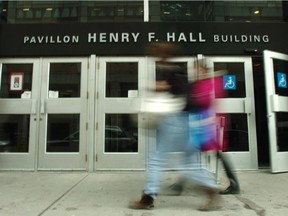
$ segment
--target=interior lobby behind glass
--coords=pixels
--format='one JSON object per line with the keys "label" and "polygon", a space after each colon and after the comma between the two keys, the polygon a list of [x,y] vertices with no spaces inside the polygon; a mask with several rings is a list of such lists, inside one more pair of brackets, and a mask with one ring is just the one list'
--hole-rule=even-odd
{"label": "interior lobby behind glass", "polygon": [[[0,1],[1,22],[10,24],[23,23],[63,23],[68,22],[77,23],[100,22],[144,22],[144,1],[138,1]],[[148,3],[148,21],[153,22],[169,22],[173,21],[188,22],[286,22],[288,19],[288,14],[287,10],[288,6],[287,2],[278,0],[270,1],[173,1],[149,0]]]}

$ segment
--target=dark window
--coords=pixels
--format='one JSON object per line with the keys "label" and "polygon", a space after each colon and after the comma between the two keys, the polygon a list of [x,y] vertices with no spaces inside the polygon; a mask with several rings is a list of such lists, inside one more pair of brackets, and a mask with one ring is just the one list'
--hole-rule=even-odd
{"label": "dark window", "polygon": [[288,7],[280,1],[210,1],[161,1],[149,0],[149,13],[150,21],[159,21],[163,22],[168,21],[182,21],[195,22],[199,21],[216,22],[266,22],[283,21],[285,11],[284,7]]}
{"label": "dark window", "polygon": [[4,1],[0,2],[1,16],[1,22],[13,24],[16,23],[55,23],[72,22],[76,23],[83,22],[135,22],[133,21],[142,22],[143,20],[143,1]]}

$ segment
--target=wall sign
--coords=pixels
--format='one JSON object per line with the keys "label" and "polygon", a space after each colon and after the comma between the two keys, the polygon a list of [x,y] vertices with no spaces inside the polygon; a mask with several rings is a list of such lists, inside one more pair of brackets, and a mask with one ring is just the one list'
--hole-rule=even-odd
{"label": "wall sign", "polygon": [[286,73],[281,72],[277,72],[277,80],[278,88],[287,88],[287,77]]}
{"label": "wall sign", "polygon": [[10,75],[10,91],[21,91],[23,88],[23,84],[24,72],[11,72]]}
{"label": "wall sign", "polygon": [[288,33],[288,23],[213,23],[192,23],[178,22],[166,23],[145,22],[141,23],[98,23],[50,24],[2,24],[0,30],[0,56],[74,56],[89,55],[93,54],[98,55],[144,55],[148,44],[152,42],[165,41],[178,44],[181,49],[180,55],[186,55],[205,54],[218,55],[224,54],[233,55],[247,55],[247,50],[256,50],[260,54],[264,49],[268,49],[280,52],[287,53],[288,41],[285,37]]}
{"label": "wall sign", "polygon": [[236,76],[234,75],[224,75],[223,77],[224,83],[223,81],[224,86],[224,90],[236,90]]}

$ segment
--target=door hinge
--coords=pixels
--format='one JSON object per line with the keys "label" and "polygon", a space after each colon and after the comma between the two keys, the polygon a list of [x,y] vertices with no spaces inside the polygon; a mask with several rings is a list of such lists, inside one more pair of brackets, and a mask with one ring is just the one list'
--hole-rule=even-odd
{"label": "door hinge", "polygon": [[85,158],[85,162],[89,161],[88,160],[88,155],[86,153]]}
{"label": "door hinge", "polygon": [[86,130],[88,130],[88,122],[86,122]]}
{"label": "door hinge", "polygon": [[98,129],[98,121],[95,126],[96,128],[97,131]]}
{"label": "door hinge", "polygon": [[97,66],[98,71],[100,67],[100,63],[98,61]]}
{"label": "door hinge", "polygon": [[97,92],[96,95],[96,99],[99,99],[99,92]]}
{"label": "door hinge", "polygon": [[86,97],[88,101],[89,95],[89,93],[87,92]]}
{"label": "door hinge", "polygon": [[97,163],[98,160],[97,153],[95,156],[95,160]]}

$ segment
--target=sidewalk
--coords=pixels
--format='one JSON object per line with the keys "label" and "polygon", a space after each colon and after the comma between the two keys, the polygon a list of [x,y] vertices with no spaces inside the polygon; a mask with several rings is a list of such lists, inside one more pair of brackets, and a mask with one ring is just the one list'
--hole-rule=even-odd
{"label": "sidewalk", "polygon": [[[97,172],[93,173],[77,172],[50,173],[44,172],[0,172],[0,189],[1,193],[0,204],[0,216],[88,216],[92,215],[107,216],[187,216],[196,216],[200,215],[219,216],[284,216],[288,215],[288,173],[276,174],[271,174],[267,171],[262,170],[256,172],[242,171],[237,173],[241,186],[241,195],[225,195],[223,196],[225,206],[221,210],[212,212],[201,212],[196,209],[204,202],[204,195],[196,192],[190,189],[180,196],[168,196],[163,189],[152,210],[134,210],[127,208],[129,201],[140,197],[145,178],[145,172]],[[164,174],[164,188],[174,183],[177,173],[170,172]],[[225,187],[225,177],[221,181],[221,186]]]}

